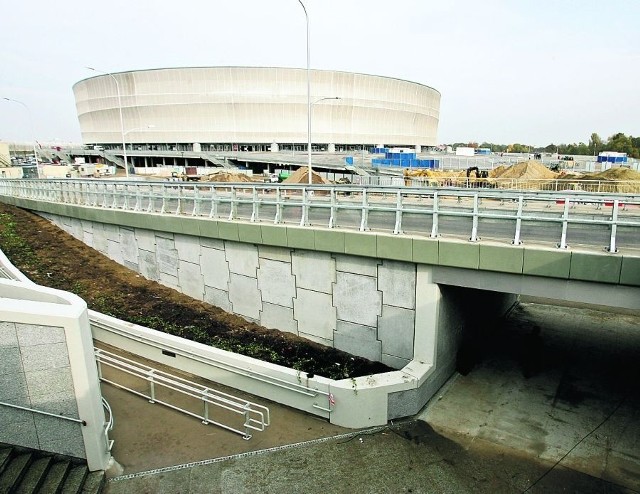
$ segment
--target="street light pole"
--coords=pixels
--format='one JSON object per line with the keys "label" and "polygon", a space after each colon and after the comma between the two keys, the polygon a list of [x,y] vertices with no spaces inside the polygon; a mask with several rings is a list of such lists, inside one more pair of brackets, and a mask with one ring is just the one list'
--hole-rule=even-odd
{"label": "street light pole", "polygon": [[[155,128],[155,125],[149,124],[151,125],[146,125],[145,127],[141,127],[130,129],[126,131],[123,133],[123,137],[132,132],[154,128]],[[133,165],[133,155],[132,158],[132,168],[134,168]],[[125,166],[128,168],[126,161],[125,162]],[[125,145],[126,147],[126,142],[123,141]],[[132,144],[132,150],[133,148],[133,142]]]}
{"label": "street light pole", "polygon": [[38,178],[40,178],[40,172],[38,164],[38,158],[35,134],[32,115],[30,109],[26,104],[21,101],[5,97],[3,97],[4,100],[18,104],[25,108],[27,112],[33,141],[33,145],[34,157],[36,164],[36,170]]}
{"label": "street light pole", "polygon": [[121,95],[120,88],[117,78],[111,73],[106,71],[101,70],[91,67],[85,67],[88,69],[97,72],[102,73],[109,76],[115,81],[118,101],[120,122],[123,150],[124,168],[125,166],[126,177],[129,178],[129,169],[127,161],[127,154],[125,140],[125,136],[123,114]]}
{"label": "street light pole", "polygon": [[306,22],[306,35],[307,57],[307,69],[306,67],[307,75],[307,140],[308,147],[307,151],[308,171],[308,183],[312,185],[312,174],[311,151],[311,102],[310,79],[310,43],[309,22],[309,18],[306,7],[301,0],[298,0],[304,11]]}

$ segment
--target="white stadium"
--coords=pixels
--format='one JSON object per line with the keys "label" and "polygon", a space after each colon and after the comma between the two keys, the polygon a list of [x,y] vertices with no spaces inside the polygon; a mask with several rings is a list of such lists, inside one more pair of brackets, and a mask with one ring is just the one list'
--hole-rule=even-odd
{"label": "white stadium", "polygon": [[[196,67],[140,70],[101,75],[79,81],[73,87],[83,144],[121,150],[123,143],[131,150],[197,151],[305,151],[308,143],[307,69],[259,67]],[[421,147],[436,145],[441,93],[429,86],[395,78],[328,70],[310,70],[311,138],[313,152],[345,152],[377,146],[410,147],[420,152]]]}

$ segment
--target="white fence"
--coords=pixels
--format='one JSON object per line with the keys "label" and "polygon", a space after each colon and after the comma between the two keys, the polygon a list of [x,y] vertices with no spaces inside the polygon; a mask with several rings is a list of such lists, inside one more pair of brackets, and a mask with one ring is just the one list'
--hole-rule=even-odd
{"label": "white fence", "polygon": [[518,245],[524,241],[555,245],[563,250],[571,243],[599,250],[604,248],[613,253],[620,247],[637,249],[640,242],[640,195],[569,190],[559,192],[551,191],[440,187],[292,185],[252,183],[186,183],[139,181],[75,180],[0,180],[0,196],[6,196],[87,207],[258,223],[295,224],[304,227],[317,227],[418,235],[434,238],[448,236],[478,241],[482,237]]}

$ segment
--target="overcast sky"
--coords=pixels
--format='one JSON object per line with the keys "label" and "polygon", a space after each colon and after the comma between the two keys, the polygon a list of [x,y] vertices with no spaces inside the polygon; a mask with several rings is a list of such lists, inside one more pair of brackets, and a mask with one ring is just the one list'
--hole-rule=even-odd
{"label": "overcast sky", "polygon": [[[640,0],[304,0],[310,17],[311,68],[350,71],[405,79],[433,87],[442,94],[438,141],[442,143],[469,141],[539,145],[587,141],[593,131],[606,138],[617,132],[640,135]],[[107,2],[71,0],[25,0],[5,3],[0,30],[0,96],[21,101],[31,110],[34,131],[29,124],[29,113],[20,105],[0,99],[0,141],[30,141],[34,133],[41,142],[81,142],[72,86],[78,81],[96,75],[84,68],[89,65],[110,72],[167,67],[228,65],[306,67],[306,37],[304,13],[298,0],[111,0]]]}

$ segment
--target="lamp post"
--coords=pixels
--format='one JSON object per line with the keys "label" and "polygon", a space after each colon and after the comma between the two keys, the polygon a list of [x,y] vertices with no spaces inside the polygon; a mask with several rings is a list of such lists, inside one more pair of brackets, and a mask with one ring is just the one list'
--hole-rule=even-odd
{"label": "lamp post", "polygon": [[117,79],[112,73],[105,71],[99,70],[95,68],[91,67],[85,67],[88,69],[97,72],[102,73],[109,76],[115,81],[116,87],[118,102],[120,122],[122,141],[123,149],[123,155],[124,163],[125,167],[126,177],[129,178],[129,169],[127,163],[127,154],[125,140],[125,136],[123,114],[121,95],[119,84]]}
{"label": "lamp post", "polygon": [[[147,125],[144,127],[140,127],[127,130],[127,131],[123,132],[123,144],[126,148],[126,143],[124,139],[126,135],[132,132],[154,128],[155,128],[155,125],[149,124],[151,125]],[[129,170],[128,164],[127,161],[126,151],[125,150],[124,160],[124,164],[127,171]],[[133,156],[132,158],[132,166],[133,164]],[[128,172],[127,175],[128,177]]]}
{"label": "lamp post", "polygon": [[40,172],[38,164],[38,158],[35,134],[33,123],[33,120],[31,112],[29,108],[26,104],[21,101],[5,97],[3,97],[4,100],[18,104],[25,108],[27,112],[33,141],[33,145],[34,157],[36,164],[36,170],[38,178],[40,177]]}
{"label": "lamp post", "polygon": [[306,22],[306,36],[307,58],[307,117],[307,140],[308,147],[307,151],[308,171],[308,183],[312,185],[312,175],[311,152],[311,107],[310,84],[310,45],[309,22],[309,17],[305,6],[302,0],[298,0],[304,11]]}

